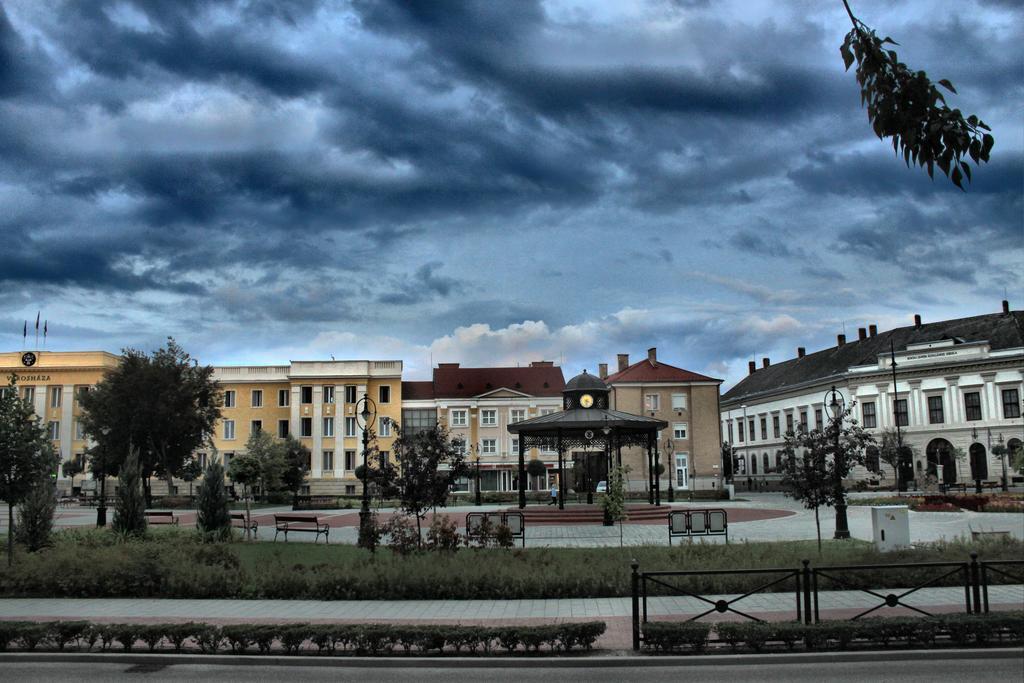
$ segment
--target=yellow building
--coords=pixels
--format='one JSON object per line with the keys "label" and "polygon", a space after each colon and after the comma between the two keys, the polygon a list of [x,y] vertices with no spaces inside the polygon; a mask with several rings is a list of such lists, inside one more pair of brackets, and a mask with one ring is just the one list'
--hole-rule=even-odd
{"label": "yellow building", "polygon": [[[29,400],[47,428],[52,441],[63,462],[81,455],[87,447],[79,419],[81,409],[78,399],[82,392],[87,391],[98,383],[106,371],[116,367],[120,361],[118,356],[101,351],[79,352],[24,351],[18,352],[0,353],[0,371],[5,386],[12,373],[17,376],[18,387],[23,398]],[[70,481],[61,480],[61,488],[70,488]]]}

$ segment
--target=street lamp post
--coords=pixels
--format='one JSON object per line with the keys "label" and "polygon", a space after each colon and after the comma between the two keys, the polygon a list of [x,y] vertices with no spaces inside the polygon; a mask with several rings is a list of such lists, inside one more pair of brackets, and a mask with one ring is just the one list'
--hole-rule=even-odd
{"label": "street lamp post", "polygon": [[982,483],[980,476],[980,465],[974,445],[978,438],[978,432],[976,427],[972,427],[972,444],[968,451],[968,455],[973,477],[975,482],[976,494],[983,494]]}
{"label": "street lamp post", "polygon": [[1008,492],[1008,478],[1007,455],[1003,435],[1000,431],[997,439],[997,443],[1000,447],[1000,458],[1002,474],[1001,485],[1001,491]]}
{"label": "street lamp post", "polygon": [[666,438],[665,445],[666,453],[669,459],[668,468],[669,479],[668,480],[668,499],[669,503],[674,502],[674,489],[672,477],[675,466],[675,458],[673,450],[674,445],[671,438]]}
{"label": "street lamp post", "polygon": [[[107,475],[106,468],[107,467],[105,445],[101,455],[102,461],[100,483],[100,495],[97,507],[97,519],[96,523],[97,527],[106,527],[107,508],[106,505],[105,484]],[[110,427],[102,427],[100,431],[106,437],[110,432]]]}
{"label": "street lamp post", "polygon": [[654,465],[653,469],[654,479],[654,493],[655,503],[656,507],[661,505],[660,485],[660,472],[659,474],[660,460],[659,445],[657,441],[657,436],[655,433],[654,438]]}
{"label": "street lamp post", "polygon": [[373,425],[376,418],[377,411],[375,403],[365,392],[363,398],[358,401],[356,407],[357,416],[361,419],[363,456],[363,488],[361,506],[359,515],[361,532],[365,532],[370,518],[370,506],[368,482],[369,473],[367,456],[368,448],[369,432]]}
{"label": "street lamp post", "polygon": [[479,444],[475,444],[473,447],[475,458],[475,467],[476,471],[475,478],[475,506],[481,506],[482,502],[480,469],[480,460],[481,456]]}
{"label": "street lamp post", "polygon": [[844,397],[833,385],[826,394],[824,403],[830,407],[835,431],[835,446],[834,459],[835,479],[834,483],[835,489],[836,526],[834,535],[834,539],[850,539],[850,533],[848,525],[847,508],[841,473],[844,467],[840,444],[840,435],[842,424]]}
{"label": "street lamp post", "polygon": [[[744,472],[741,474],[747,474],[749,465],[748,461],[749,459],[749,446],[748,446],[751,435],[746,432],[747,424],[747,411],[746,413],[747,404],[742,404],[741,408],[743,412],[743,422],[740,429],[745,434],[744,445]],[[749,480],[748,478],[748,490],[750,489]]]}

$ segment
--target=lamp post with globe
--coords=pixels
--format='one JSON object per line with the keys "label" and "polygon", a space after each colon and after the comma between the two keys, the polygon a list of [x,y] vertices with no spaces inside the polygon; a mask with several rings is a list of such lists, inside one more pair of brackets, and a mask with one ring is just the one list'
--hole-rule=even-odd
{"label": "lamp post with globe", "polygon": [[355,406],[358,419],[362,432],[363,466],[363,486],[361,506],[359,514],[360,524],[360,529],[365,530],[370,517],[370,504],[368,483],[369,473],[367,457],[368,450],[369,432],[372,428],[377,414],[376,403],[365,393]]}

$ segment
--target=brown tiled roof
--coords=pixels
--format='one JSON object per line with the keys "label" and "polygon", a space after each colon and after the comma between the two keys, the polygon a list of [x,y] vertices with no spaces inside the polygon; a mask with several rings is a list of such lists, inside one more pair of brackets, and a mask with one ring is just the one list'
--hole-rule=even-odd
{"label": "brown tiled roof", "polygon": [[723,381],[661,362],[652,363],[650,359],[646,358],[629,366],[623,370],[610,375],[605,381],[610,384],[627,382],[662,383],[699,382],[720,382]]}
{"label": "brown tiled roof", "polygon": [[[431,398],[467,398],[474,397],[504,388],[528,395],[541,397],[560,396],[565,384],[561,368],[551,365],[520,367],[465,368],[454,364],[441,364],[440,367],[433,369],[433,382],[411,382],[407,384],[431,386]],[[403,398],[419,397],[426,398],[424,387],[414,386],[409,397],[405,393],[405,383],[403,383]]]}
{"label": "brown tiled roof", "polygon": [[434,399],[433,381],[402,381],[402,400],[415,400]]}

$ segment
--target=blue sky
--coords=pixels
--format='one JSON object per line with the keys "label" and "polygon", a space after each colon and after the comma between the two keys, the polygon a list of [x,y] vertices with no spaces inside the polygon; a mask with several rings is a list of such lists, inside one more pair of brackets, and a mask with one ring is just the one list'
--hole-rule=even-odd
{"label": "blue sky", "polygon": [[884,328],[908,323],[915,312],[930,320],[996,311],[1004,295],[1020,308],[1024,254],[1024,14],[1018,1],[853,1],[859,18],[899,42],[900,59],[958,87],[949,104],[980,116],[993,128],[997,147],[966,193],[904,165],[870,131],[853,74],[844,72],[837,48],[850,26],[840,0],[571,2],[113,1],[4,0],[0,24],[0,349],[20,349],[22,322],[43,310],[51,349],[155,348],[170,334],[206,363],[232,364],[330,357],[403,358],[410,378],[427,378],[431,360],[477,365],[561,360],[568,376],[626,351],[637,359],[652,345],[667,362],[734,381],[744,375],[748,358],[792,358],[797,346],[820,349],[872,322]]}

